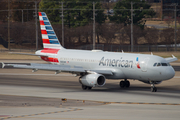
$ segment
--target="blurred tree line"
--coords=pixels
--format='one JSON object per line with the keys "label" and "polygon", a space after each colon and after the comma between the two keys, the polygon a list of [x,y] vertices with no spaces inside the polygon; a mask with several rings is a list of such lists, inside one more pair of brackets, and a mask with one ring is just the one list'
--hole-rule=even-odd
{"label": "blurred tree line", "polygon": [[[62,35],[61,15],[62,13],[61,9],[63,1],[64,16],[65,35],[65,47],[70,48],[87,44],[92,44],[93,38],[93,6],[92,2],[95,2],[96,26],[96,44],[117,44],[126,45],[130,44],[131,38],[131,31],[130,27],[131,19],[131,2],[133,2],[133,13],[134,35],[133,37],[135,45],[142,44],[150,44],[148,45],[156,44],[170,44],[174,43],[174,30],[171,28],[161,30],[154,28],[149,28],[145,27],[146,18],[153,17],[156,13],[151,9],[151,5],[144,0],[122,0],[116,3],[112,3],[108,0],[106,2],[102,2],[102,0],[53,0],[38,0],[39,10],[40,11],[46,12],[53,26],[61,43]],[[35,0],[28,1],[26,0],[10,0],[11,16],[11,27],[10,31],[11,35],[11,39],[17,44],[21,45],[26,42],[32,43],[31,45],[35,44],[35,23],[34,19]],[[0,7],[0,35],[7,41],[7,25],[8,5],[6,0],[2,0]],[[40,29],[39,32],[39,43],[43,44],[42,43]],[[111,8],[115,11],[111,14],[105,11],[109,11]],[[178,42],[180,42],[180,36],[178,36]],[[179,29],[177,35],[179,35],[180,31]],[[22,16],[22,9],[23,11],[23,18]],[[24,20],[22,24],[22,19]]]}

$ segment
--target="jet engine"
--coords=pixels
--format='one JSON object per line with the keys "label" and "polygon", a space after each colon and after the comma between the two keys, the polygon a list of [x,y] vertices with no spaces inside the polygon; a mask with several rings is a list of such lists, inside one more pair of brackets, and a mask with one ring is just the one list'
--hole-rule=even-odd
{"label": "jet engine", "polygon": [[91,87],[100,86],[104,86],[105,84],[106,79],[105,78],[103,75],[99,74],[88,74],[83,76],[79,79],[79,81],[80,83],[86,86]]}

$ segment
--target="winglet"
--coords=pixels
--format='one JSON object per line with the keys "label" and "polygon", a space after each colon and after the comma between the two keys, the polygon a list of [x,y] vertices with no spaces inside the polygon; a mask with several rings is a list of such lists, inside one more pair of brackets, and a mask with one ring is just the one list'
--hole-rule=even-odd
{"label": "winglet", "polygon": [[173,54],[172,57],[168,58],[165,58],[165,59],[168,63],[173,62],[177,60],[178,60]]}
{"label": "winglet", "polygon": [[152,55],[153,55],[152,51],[151,54]]}
{"label": "winglet", "polygon": [[123,53],[124,53],[123,49],[122,52]]}
{"label": "winglet", "polygon": [[1,61],[2,65],[2,68],[6,67],[4,66],[6,65],[2,62]]}

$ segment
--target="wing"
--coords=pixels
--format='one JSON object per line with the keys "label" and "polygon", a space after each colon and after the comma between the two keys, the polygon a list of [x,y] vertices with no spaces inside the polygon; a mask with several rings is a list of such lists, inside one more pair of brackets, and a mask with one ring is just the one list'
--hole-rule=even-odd
{"label": "wing", "polygon": [[165,58],[165,59],[168,63],[173,62],[177,60],[178,60],[173,54],[172,57],[168,58]]}
{"label": "wing", "polygon": [[23,64],[8,64],[2,63],[2,68],[4,68],[6,66],[11,66],[15,68],[21,68],[28,69],[32,69],[33,71],[42,70],[56,71],[56,73],[58,73],[62,71],[63,72],[79,73],[89,73],[93,72],[105,75],[113,75],[112,71],[108,70],[89,70],[85,69],[82,67],[76,66],[72,67],[67,65],[61,65],[45,64],[38,64],[34,63],[28,64],[21,65]]}

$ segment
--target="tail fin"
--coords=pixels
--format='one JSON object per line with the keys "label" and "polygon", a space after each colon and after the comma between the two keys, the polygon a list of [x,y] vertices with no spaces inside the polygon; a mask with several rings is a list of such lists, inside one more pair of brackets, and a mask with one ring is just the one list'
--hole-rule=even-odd
{"label": "tail fin", "polygon": [[43,44],[44,49],[64,49],[61,45],[51,25],[50,21],[49,21],[47,16],[45,12],[39,12],[39,18],[41,31]]}

